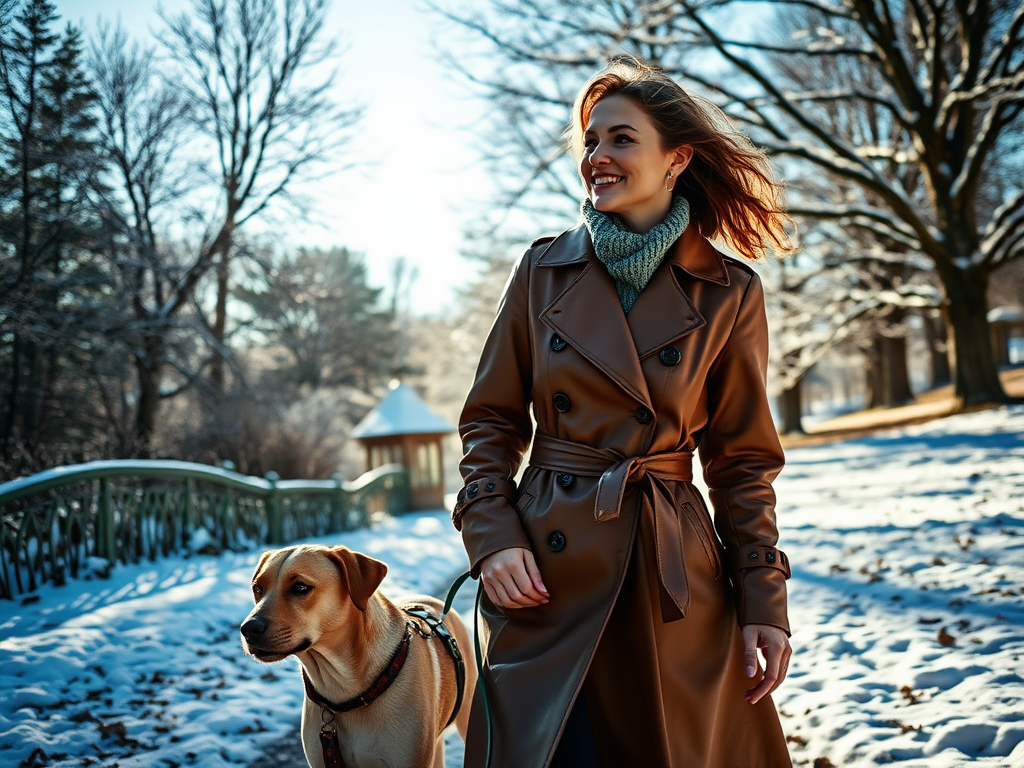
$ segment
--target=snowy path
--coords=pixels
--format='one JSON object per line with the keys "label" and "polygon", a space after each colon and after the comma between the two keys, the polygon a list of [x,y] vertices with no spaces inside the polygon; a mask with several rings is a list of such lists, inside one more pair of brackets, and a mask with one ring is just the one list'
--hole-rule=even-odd
{"label": "snowy path", "polygon": [[[778,484],[783,545],[795,566],[791,590],[794,656],[789,678],[776,697],[796,765],[866,766],[893,762],[908,768],[972,765],[1024,767],[1024,406],[961,416],[865,439],[789,451],[789,464]],[[249,610],[248,585],[257,554],[169,560],[116,570],[111,579],[73,582],[65,588],[46,587],[27,605],[0,603],[0,767],[81,766],[248,766],[297,724],[301,695],[294,660],[266,667],[241,654],[236,626]],[[442,512],[391,519],[374,529],[332,538],[390,563],[384,590],[390,595],[411,591],[434,593],[466,564],[459,539]],[[461,743],[451,737],[448,765],[461,765]],[[472,587],[467,584],[456,607],[470,614]],[[291,768],[276,752],[274,767]]]}

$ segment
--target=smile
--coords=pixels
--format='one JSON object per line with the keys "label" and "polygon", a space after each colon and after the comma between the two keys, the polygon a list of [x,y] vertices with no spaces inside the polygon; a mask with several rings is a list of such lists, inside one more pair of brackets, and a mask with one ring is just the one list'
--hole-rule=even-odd
{"label": "smile", "polygon": [[624,177],[611,175],[601,175],[593,177],[593,184],[596,189],[596,187],[609,186],[619,181]]}

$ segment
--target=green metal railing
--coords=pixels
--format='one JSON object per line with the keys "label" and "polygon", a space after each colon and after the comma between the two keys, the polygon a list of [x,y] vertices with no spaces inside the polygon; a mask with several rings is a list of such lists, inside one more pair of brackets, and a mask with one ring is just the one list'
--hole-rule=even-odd
{"label": "green metal railing", "polygon": [[408,509],[408,472],[398,464],[380,467],[347,484],[338,476],[329,481],[281,480],[272,471],[263,478],[244,476],[228,469],[180,461],[121,460],[94,462],[58,468],[0,485],[0,598],[13,599],[15,594],[33,591],[43,582],[63,583],[69,574],[75,578],[89,557],[101,558],[109,562],[135,563],[175,554],[204,543],[215,549],[246,549],[364,527],[374,513],[400,514]]}

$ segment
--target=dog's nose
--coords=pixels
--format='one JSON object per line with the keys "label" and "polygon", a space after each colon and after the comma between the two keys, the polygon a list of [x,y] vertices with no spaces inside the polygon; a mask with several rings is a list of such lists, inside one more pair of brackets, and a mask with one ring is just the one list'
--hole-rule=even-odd
{"label": "dog's nose", "polygon": [[258,639],[266,632],[268,625],[264,618],[257,616],[248,618],[241,626],[240,630],[242,634],[247,640],[252,641]]}

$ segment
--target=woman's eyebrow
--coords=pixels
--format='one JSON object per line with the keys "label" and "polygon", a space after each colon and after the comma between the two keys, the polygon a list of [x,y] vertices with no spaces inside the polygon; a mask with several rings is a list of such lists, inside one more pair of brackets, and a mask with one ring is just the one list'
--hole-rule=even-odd
{"label": "woman's eyebrow", "polygon": [[[627,124],[621,124],[619,125],[612,126],[606,130],[609,132],[614,132],[625,129],[635,132],[639,132],[635,128]],[[591,134],[597,131],[593,128],[587,128],[584,133],[587,134]]]}

